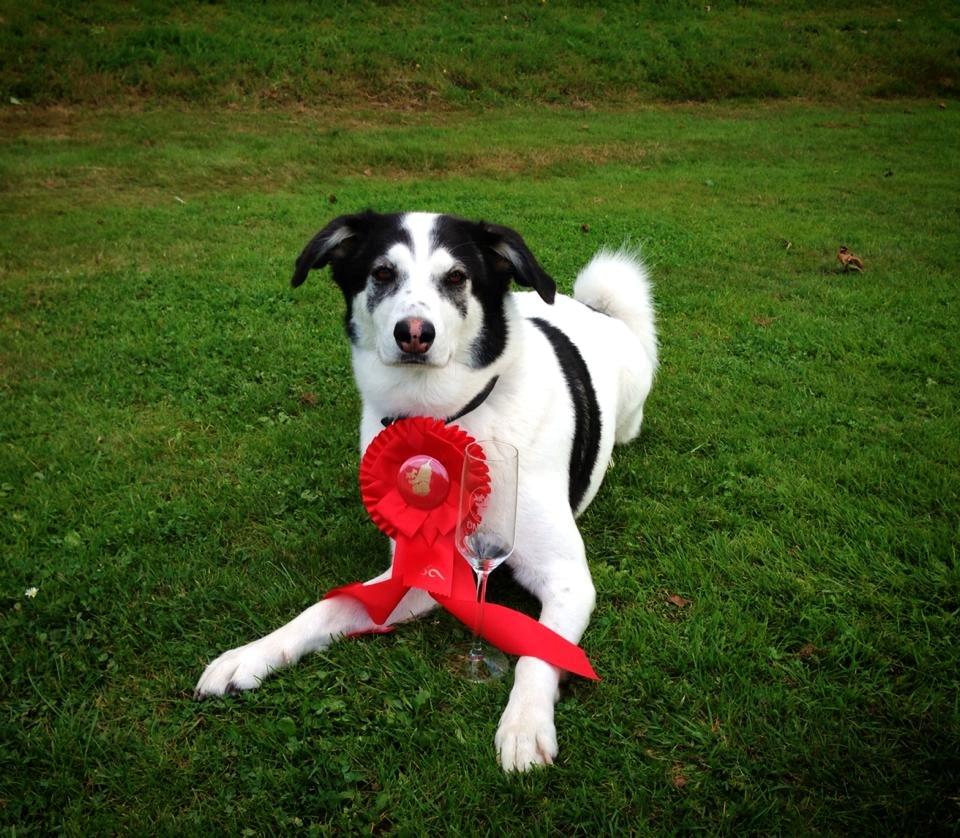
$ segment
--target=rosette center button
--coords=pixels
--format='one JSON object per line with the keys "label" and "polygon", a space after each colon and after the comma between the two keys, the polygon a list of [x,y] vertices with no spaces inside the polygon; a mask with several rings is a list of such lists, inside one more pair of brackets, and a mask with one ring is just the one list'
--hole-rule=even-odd
{"label": "rosette center button", "polygon": [[447,497],[450,487],[450,479],[447,471],[440,461],[427,455],[416,455],[406,460],[400,468],[397,477],[397,489],[405,501],[412,506],[422,509],[431,509],[441,504]]}

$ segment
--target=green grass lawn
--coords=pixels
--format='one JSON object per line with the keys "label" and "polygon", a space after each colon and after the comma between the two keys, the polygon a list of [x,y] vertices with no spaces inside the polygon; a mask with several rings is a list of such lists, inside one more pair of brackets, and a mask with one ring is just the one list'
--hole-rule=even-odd
{"label": "green grass lawn", "polygon": [[547,102],[578,105],[655,99],[675,101],[768,97],[956,96],[960,87],[960,17],[956,3],[937,0],[837,2],[833,0],[712,0],[572,2],[568,0],[405,0],[297,2],[140,0],[136,3],[0,0],[0,96],[29,102],[97,105],[131,96],[146,102],[161,98],[221,103],[278,102],[386,102],[429,107]]}
{"label": "green grass lawn", "polygon": [[[958,303],[960,109],[920,100],[846,105],[742,105],[575,111],[532,107],[426,115],[394,110],[6,109],[0,113],[0,622],[2,706],[0,820],[9,834],[364,832],[679,832],[950,832],[960,817],[958,502],[960,498]],[[348,641],[234,699],[194,703],[189,695],[203,667],[215,654],[277,627],[329,588],[380,571],[386,545],[363,511],[356,486],[358,404],[342,332],[340,292],[322,275],[295,292],[287,286],[295,254],[331,215],[364,208],[445,210],[516,226],[563,289],[600,244],[641,243],[656,282],[663,361],[639,442],[620,450],[602,493],[581,520],[600,600],[584,644],[604,680],[568,684],[556,712],[562,754],[553,769],[508,778],[496,767],[491,739],[510,684],[477,689],[448,675],[443,660],[460,627],[442,614],[389,635]],[[866,260],[865,274],[841,274],[834,252],[844,243]]]}

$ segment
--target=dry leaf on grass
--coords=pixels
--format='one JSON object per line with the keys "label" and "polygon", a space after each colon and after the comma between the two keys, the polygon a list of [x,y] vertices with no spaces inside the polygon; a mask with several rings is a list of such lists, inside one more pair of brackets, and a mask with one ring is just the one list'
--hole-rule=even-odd
{"label": "dry leaf on grass", "polygon": [[805,660],[815,656],[823,652],[823,650],[810,643],[806,643],[796,652],[796,656],[801,659]]}
{"label": "dry leaf on grass", "polygon": [[671,780],[675,788],[682,789],[688,784],[688,780],[683,771],[684,765],[677,763],[673,765],[671,772]]}
{"label": "dry leaf on grass", "polygon": [[843,266],[845,272],[852,270],[858,272],[864,271],[864,264],[861,258],[852,252],[845,246],[840,246],[837,253],[837,258]]}

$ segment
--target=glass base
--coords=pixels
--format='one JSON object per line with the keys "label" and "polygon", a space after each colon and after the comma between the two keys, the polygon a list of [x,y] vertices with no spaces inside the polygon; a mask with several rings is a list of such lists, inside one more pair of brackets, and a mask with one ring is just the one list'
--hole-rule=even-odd
{"label": "glass base", "polygon": [[483,683],[498,680],[510,671],[510,660],[501,652],[495,648],[485,643],[481,644],[481,655],[472,654],[473,643],[466,643],[456,649],[451,662],[451,669],[459,678],[475,683]]}

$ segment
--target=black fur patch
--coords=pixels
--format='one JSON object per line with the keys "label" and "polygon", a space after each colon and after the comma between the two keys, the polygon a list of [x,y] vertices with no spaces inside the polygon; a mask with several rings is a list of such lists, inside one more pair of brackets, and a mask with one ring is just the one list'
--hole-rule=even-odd
{"label": "black fur patch", "polygon": [[395,273],[393,281],[386,282],[370,281],[366,301],[366,309],[372,314],[376,307],[384,300],[396,294],[400,290],[402,283],[402,279]]}
{"label": "black fur patch", "polygon": [[439,295],[453,305],[462,319],[466,318],[468,309],[467,302],[467,283],[453,284],[447,282],[441,277],[438,287]]}
{"label": "black fur patch", "polygon": [[[477,237],[477,224],[450,216],[439,216],[433,230],[433,246],[444,248],[466,268],[471,293],[480,303],[483,314],[483,325],[471,348],[474,368],[483,368],[494,362],[504,351],[509,336],[505,308],[505,298],[509,288],[509,278],[489,270],[488,264]],[[466,300],[462,298],[463,314],[466,314]]]}
{"label": "black fur patch", "polygon": [[564,332],[542,318],[530,318],[531,322],[539,328],[551,343],[568,386],[575,413],[575,428],[569,466],[569,502],[572,510],[577,511],[588,489],[598,455],[601,436],[602,422],[599,406],[588,369],[578,349]]}
{"label": "black fur patch", "polygon": [[354,298],[365,288],[375,259],[387,252],[392,245],[401,242],[412,248],[412,242],[408,231],[402,225],[403,214],[382,215],[370,211],[336,218],[315,235],[298,258],[292,284],[297,287],[305,280],[309,271],[330,264],[333,278],[343,294],[346,303],[345,328],[352,342],[356,337],[351,315]]}

